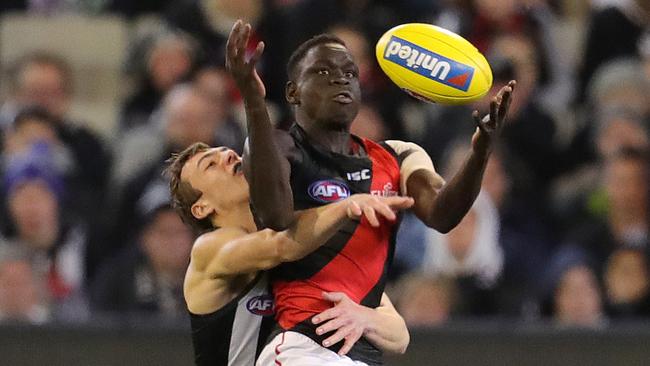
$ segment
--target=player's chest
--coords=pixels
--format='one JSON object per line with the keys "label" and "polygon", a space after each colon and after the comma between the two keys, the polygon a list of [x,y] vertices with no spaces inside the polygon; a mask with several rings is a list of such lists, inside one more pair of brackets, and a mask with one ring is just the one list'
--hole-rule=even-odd
{"label": "player's chest", "polygon": [[296,209],[304,209],[334,202],[344,199],[353,194],[364,193],[385,196],[399,195],[399,169],[396,162],[391,158],[371,156],[360,158],[338,159],[315,159],[308,156],[302,162],[292,164],[291,182]]}

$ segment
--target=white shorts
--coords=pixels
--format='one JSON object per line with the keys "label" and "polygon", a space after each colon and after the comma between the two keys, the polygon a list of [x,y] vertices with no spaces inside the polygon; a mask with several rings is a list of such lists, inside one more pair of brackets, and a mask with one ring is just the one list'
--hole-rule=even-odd
{"label": "white shorts", "polygon": [[346,356],[340,356],[336,353],[320,345],[305,335],[296,332],[288,331],[279,334],[263,349],[256,363],[256,366],[363,366],[367,366],[367,364],[359,361],[355,361]]}

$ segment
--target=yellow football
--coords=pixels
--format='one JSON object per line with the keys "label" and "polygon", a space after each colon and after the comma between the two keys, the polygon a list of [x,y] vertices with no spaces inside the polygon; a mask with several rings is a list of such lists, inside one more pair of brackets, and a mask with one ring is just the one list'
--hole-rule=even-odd
{"label": "yellow football", "polygon": [[489,91],[493,81],[491,69],[486,59],[470,42],[458,35],[443,28],[428,24],[410,23],[397,26],[386,32],[378,41],[376,47],[376,57],[381,68],[394,83],[409,94],[421,100],[446,104],[462,104],[479,99]]}

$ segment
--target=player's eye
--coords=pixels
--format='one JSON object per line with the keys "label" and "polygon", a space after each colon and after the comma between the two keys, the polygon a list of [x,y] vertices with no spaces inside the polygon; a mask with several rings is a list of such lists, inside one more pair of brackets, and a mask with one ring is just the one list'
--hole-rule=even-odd
{"label": "player's eye", "polygon": [[356,73],[355,73],[351,71],[347,71],[349,72],[345,72],[344,76],[347,78],[351,79],[352,78],[356,77]]}
{"label": "player's eye", "polygon": [[322,68],[318,70],[318,74],[321,75],[329,75],[329,70],[324,68]]}
{"label": "player's eye", "polygon": [[207,168],[211,168],[212,166],[216,166],[216,162],[214,161],[210,161],[207,167]]}

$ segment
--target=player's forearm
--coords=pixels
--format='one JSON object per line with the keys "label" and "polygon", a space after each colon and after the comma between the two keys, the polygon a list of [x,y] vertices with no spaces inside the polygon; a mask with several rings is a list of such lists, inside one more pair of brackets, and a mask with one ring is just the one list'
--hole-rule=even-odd
{"label": "player's forearm", "polygon": [[284,252],[285,261],[294,261],[303,257],[312,252],[329,240],[344,224],[348,222],[347,209],[347,200],[320,207],[299,212],[294,222],[285,233],[290,240],[285,247]]}
{"label": "player's forearm", "polygon": [[[427,207],[428,212],[424,213],[424,222],[429,226],[445,234],[456,227],[469,210],[479,193],[484,172],[489,154],[487,153],[478,153],[472,150],[469,156],[455,176],[436,194],[431,205]],[[408,184],[419,179],[429,179],[424,172],[418,171],[411,176]]]}
{"label": "player's forearm", "polygon": [[249,95],[244,97],[247,120],[247,128],[249,136],[247,178],[249,183],[252,203],[258,217],[264,226],[280,232],[287,228],[293,219],[293,198],[289,180],[288,164],[284,156],[282,156],[277,142],[274,137],[274,129],[271,124],[264,98],[260,95]]}
{"label": "player's forearm", "polygon": [[410,336],[404,320],[393,309],[392,311],[380,306],[375,309],[368,309],[370,312],[370,326],[364,331],[364,337],[374,345],[383,351],[390,353],[403,354],[406,350],[410,341]]}

